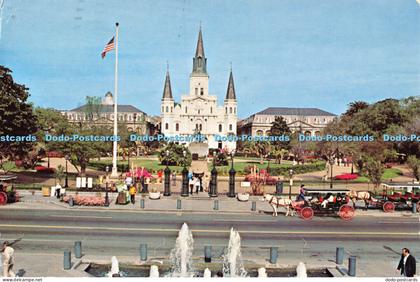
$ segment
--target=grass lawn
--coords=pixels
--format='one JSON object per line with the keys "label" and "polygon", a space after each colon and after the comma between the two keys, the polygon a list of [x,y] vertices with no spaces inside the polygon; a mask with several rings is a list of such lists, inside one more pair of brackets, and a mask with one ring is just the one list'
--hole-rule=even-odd
{"label": "grass lawn", "polygon": [[[385,169],[383,174],[382,177],[382,181],[387,180],[403,175],[403,174],[399,169],[393,168],[388,168],[390,169]],[[370,180],[365,176],[361,176],[351,182],[354,182],[359,183],[363,183],[370,182]]]}

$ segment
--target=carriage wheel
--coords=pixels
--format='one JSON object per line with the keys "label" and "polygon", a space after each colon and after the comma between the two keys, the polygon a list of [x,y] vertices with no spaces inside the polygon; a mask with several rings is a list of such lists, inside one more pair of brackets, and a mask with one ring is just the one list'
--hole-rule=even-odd
{"label": "carriage wheel", "polygon": [[6,205],[7,203],[7,194],[3,192],[0,192],[0,205]]}
{"label": "carriage wheel", "polygon": [[338,214],[340,217],[342,219],[347,221],[352,219],[355,211],[353,207],[349,205],[342,205],[339,210]]}
{"label": "carriage wheel", "polygon": [[395,204],[389,201],[388,201],[384,203],[383,206],[383,211],[387,213],[394,212],[395,210]]}
{"label": "carriage wheel", "polygon": [[313,218],[314,213],[313,209],[310,207],[304,207],[300,212],[300,216],[305,220],[309,220]]}

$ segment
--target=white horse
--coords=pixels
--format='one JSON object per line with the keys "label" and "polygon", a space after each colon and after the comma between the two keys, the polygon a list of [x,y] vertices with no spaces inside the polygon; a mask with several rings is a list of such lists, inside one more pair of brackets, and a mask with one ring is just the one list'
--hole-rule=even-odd
{"label": "white horse", "polygon": [[373,193],[369,191],[349,191],[351,192],[346,192],[346,194],[352,202],[353,204],[354,209],[356,201],[361,200],[363,200],[365,204],[365,209],[367,210],[370,201],[371,202],[378,202],[378,199],[375,198]]}
{"label": "white horse", "polygon": [[286,216],[290,215],[289,214],[293,217],[294,213],[293,209],[291,209],[292,204],[292,200],[285,198],[278,197],[268,194],[264,194],[263,197],[263,201],[266,201],[272,206],[273,210],[273,216],[278,216],[277,209],[279,207],[284,207],[286,210]]}

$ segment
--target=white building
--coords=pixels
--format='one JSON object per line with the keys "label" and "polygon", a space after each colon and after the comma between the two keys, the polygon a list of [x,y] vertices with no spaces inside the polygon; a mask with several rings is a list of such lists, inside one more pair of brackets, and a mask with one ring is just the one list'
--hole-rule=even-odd
{"label": "white building", "polygon": [[237,103],[232,72],[231,70],[226,94],[223,106],[218,106],[216,95],[210,95],[209,88],[209,76],[207,72],[207,58],[205,57],[203,44],[202,33],[200,28],[195,55],[193,59],[193,69],[190,75],[189,93],[181,96],[181,103],[176,103],[172,95],[169,72],[167,71],[161,106],[161,132],[166,136],[172,137],[179,136],[191,136],[195,134],[201,134],[207,138],[201,145],[197,146],[189,142],[181,141],[180,144],[187,144],[194,153],[194,148],[200,147],[201,152],[209,150],[207,149],[225,148],[231,150],[236,148],[236,142],[223,141],[217,140],[216,135],[225,137],[229,135],[236,135],[237,113]]}

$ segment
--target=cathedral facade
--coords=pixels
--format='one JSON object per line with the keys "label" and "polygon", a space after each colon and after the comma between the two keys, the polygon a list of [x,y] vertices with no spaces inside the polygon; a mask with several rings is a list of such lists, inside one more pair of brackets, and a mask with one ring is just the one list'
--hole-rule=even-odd
{"label": "cathedral facade", "polygon": [[189,93],[181,96],[181,103],[176,103],[173,97],[171,87],[169,71],[167,70],[161,106],[161,131],[165,136],[172,137],[184,137],[196,135],[204,136],[204,140],[189,142],[191,141],[181,141],[178,143],[188,145],[193,152],[195,148],[201,148],[199,154],[203,156],[203,151],[208,152],[209,149],[226,149],[229,151],[236,149],[236,142],[232,141],[228,141],[227,136],[232,135],[236,135],[237,121],[237,103],[232,70],[230,72],[225,100],[222,107],[217,104],[217,96],[209,94],[209,76],[207,72],[207,58],[205,57],[201,27],[200,27],[195,55],[193,59],[193,68],[190,76],[189,89]]}

